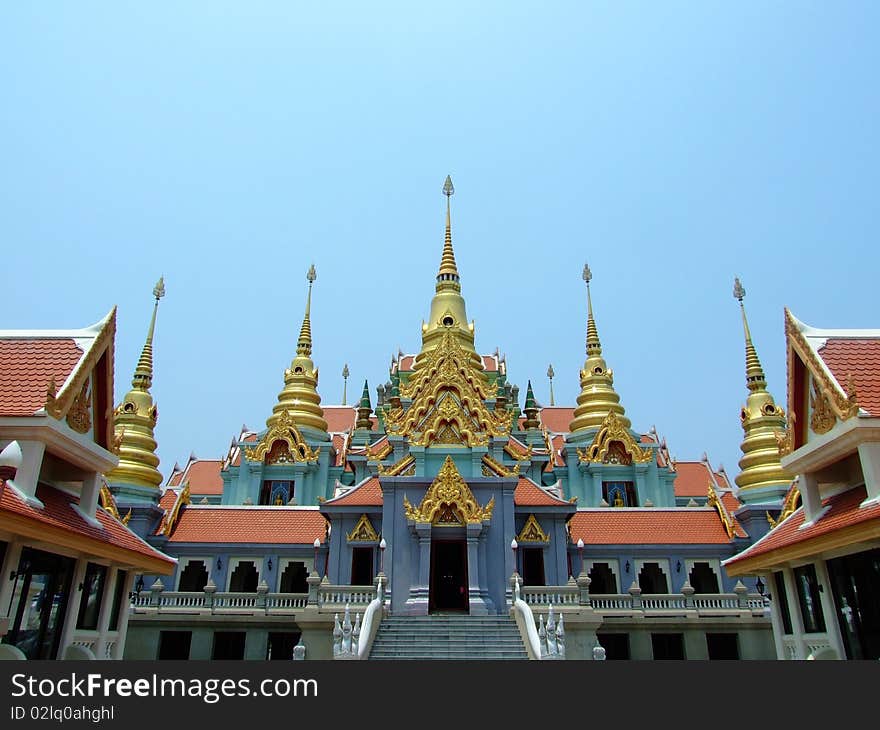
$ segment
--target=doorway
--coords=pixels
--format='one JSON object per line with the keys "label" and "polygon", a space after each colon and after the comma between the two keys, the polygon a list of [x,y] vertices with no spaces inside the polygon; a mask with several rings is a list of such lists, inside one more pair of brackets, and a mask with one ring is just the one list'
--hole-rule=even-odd
{"label": "doorway", "polygon": [[10,608],[11,626],[3,642],[17,646],[30,660],[56,658],[68,604],[72,574],[75,563],[73,559],[37,550],[27,548],[22,551],[18,569],[14,576],[15,584]]}
{"label": "doorway", "polygon": [[469,612],[466,540],[462,539],[456,540],[433,540],[431,547],[431,567],[429,612]]}

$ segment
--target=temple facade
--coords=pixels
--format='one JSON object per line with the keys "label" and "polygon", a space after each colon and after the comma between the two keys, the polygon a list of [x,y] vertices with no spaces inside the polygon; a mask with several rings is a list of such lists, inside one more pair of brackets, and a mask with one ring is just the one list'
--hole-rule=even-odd
{"label": "temple facade", "polygon": [[[738,488],[706,458],[678,463],[657,431],[636,430],[628,418],[603,349],[593,305],[592,272],[584,267],[586,336],[579,395],[572,406],[538,405],[529,380],[523,390],[509,378],[506,359],[478,351],[453,247],[451,213],[452,181],[447,177],[445,237],[417,351],[392,357],[387,381],[372,391],[366,382],[356,406],[322,404],[310,320],[315,269],[308,270],[305,312],[293,356],[263,429],[241,428],[221,459],[190,459],[160,483],[155,456],[156,407],[149,394],[154,311],[146,346],[129,393],[116,410],[121,463],[107,478],[116,502],[149,543],[178,560],[172,577],[144,574],[144,588],[134,597],[125,658],[329,658],[338,654],[341,615],[370,624],[370,639],[360,638],[361,658],[465,657],[449,647],[428,646],[431,622],[458,620],[466,637],[484,636],[485,656],[543,658],[530,637],[536,630],[548,653],[576,659],[769,658],[775,656],[768,606],[750,577],[732,578],[721,564],[761,536],[781,510],[792,479],[780,466],[776,436],[785,434],[785,415],[769,395],[744,314],[748,400],[742,411],[744,438]],[[382,597],[380,614],[370,613],[378,592]],[[516,641],[503,638],[514,625]]]}

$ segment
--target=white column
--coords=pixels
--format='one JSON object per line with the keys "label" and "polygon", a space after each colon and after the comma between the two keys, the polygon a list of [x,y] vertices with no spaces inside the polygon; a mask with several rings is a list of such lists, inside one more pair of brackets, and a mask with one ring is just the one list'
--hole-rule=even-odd
{"label": "white column", "polygon": [[815,564],[816,573],[820,592],[820,601],[825,619],[826,631],[830,644],[840,659],[846,659],[846,654],[838,622],[836,609],[834,604],[830,580],[824,560],[818,559]]}
{"label": "white column", "polygon": [[875,503],[880,502],[880,444],[876,443],[863,443],[858,446],[858,451],[865,483],[867,496],[863,506],[867,503]]}
{"label": "white column", "polygon": [[86,557],[79,557],[73,572],[70,589],[70,595],[68,601],[60,640],[57,658],[63,658],[65,649],[72,642],[76,629],[76,624],[83,593],[80,587],[84,580],[87,565],[88,561]]}
{"label": "white column", "polygon": [[821,509],[821,498],[819,493],[818,482],[814,474],[801,474],[799,481],[799,489],[801,496],[805,517],[805,523],[810,523],[818,517]]}
{"label": "white column", "polygon": [[118,567],[112,566],[107,569],[101,605],[99,612],[99,618],[97,627],[98,635],[95,647],[96,658],[101,659],[105,658],[105,649],[107,641],[107,635],[112,609],[113,601],[115,594],[115,584],[118,573]]}
{"label": "white column", "polygon": [[80,497],[79,506],[82,513],[91,518],[95,517],[98,500],[101,487],[101,480],[98,473],[92,473],[83,480]]}
{"label": "white column", "polygon": [[118,634],[116,643],[111,658],[116,660],[123,659],[124,647],[127,635],[129,619],[131,611],[130,604],[129,595],[133,588],[136,570],[128,570],[123,590],[118,622]]}
{"label": "white column", "polygon": [[[10,605],[16,581],[9,579],[10,574],[17,570],[19,565],[23,545],[15,540],[7,544],[6,552],[0,572],[0,617],[6,616],[7,610],[10,610]],[[10,611],[14,614],[17,606],[13,605]],[[14,616],[9,616],[10,623]]]}
{"label": "white column", "polygon": [[37,441],[18,441],[22,455],[21,464],[16,471],[16,475],[12,481],[15,487],[24,497],[28,501],[43,506],[37,499],[35,494],[45,450],[45,444]]}
{"label": "white column", "polygon": [[[784,652],[784,645],[782,639],[784,632],[781,611],[781,603],[778,595],[775,600],[771,599],[770,604],[770,612],[772,628],[777,659],[781,660],[785,659]],[[764,581],[771,596],[776,593],[775,582],[773,578],[773,573],[760,575]]]}
{"label": "white column", "polygon": [[791,568],[785,567],[783,571],[784,582],[787,594],[794,642],[797,652],[797,659],[805,659],[804,648],[804,627],[800,609],[798,594],[793,572]]}

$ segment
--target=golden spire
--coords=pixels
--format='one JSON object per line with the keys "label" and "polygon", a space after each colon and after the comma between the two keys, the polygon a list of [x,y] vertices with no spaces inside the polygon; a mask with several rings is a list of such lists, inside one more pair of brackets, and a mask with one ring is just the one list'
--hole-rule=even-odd
{"label": "golden spire", "polygon": [[161,485],[162,477],[158,470],[159,459],[155,452],[157,445],[154,434],[158,413],[150,392],[153,375],[153,353],[152,348],[159,301],[165,294],[164,279],[162,276],[153,289],[154,307],[145,343],[132,378],[132,387],[115,411],[115,435],[118,440],[119,465],[106,476],[110,484],[130,484],[155,489]]}
{"label": "golden spire", "polygon": [[310,427],[326,435],[328,426],[323,416],[323,410],[320,405],[321,400],[317,391],[318,371],[311,358],[312,348],[310,313],[312,286],[316,278],[315,268],[313,264],[307,273],[308,291],[304,317],[297,345],[296,354],[289,367],[284,374],[284,386],[273,409],[273,413],[267,420],[267,427],[272,428],[281,418],[285,411],[298,428]]}
{"label": "golden spire", "polygon": [[577,398],[577,406],[574,412],[574,418],[569,427],[572,433],[589,429],[598,429],[610,412],[616,413],[624,428],[630,428],[630,421],[626,416],[618,394],[613,387],[613,375],[602,356],[602,350],[593,313],[590,288],[592,276],[589,267],[585,264],[582,276],[586,284],[588,312],[586,347],[586,360],[583,368],[580,372],[581,391]]}
{"label": "golden spire", "polygon": [[743,502],[758,501],[784,495],[793,478],[781,466],[776,435],[785,433],[786,421],[782,408],[776,405],[772,395],[766,390],[766,378],[752,341],[743,301],[746,292],[739,279],[735,278],[733,294],[740,304],[745,341],[746,367],[746,382],[749,393],[745,406],[741,410],[741,423],[744,433],[741,449],[743,455],[739,462],[740,472],[734,479],[740,490],[739,497]]}
{"label": "golden spire", "polygon": [[455,193],[451,178],[447,176],[442,191],[447,199],[446,222],[444,243],[439,270],[436,278],[435,295],[432,300],[428,322],[422,324],[422,353],[437,346],[445,333],[451,331],[463,348],[471,353],[470,357],[481,364],[481,360],[474,347],[474,326],[467,321],[465,302],[461,294],[460,280],[452,244],[451,221],[451,196]]}

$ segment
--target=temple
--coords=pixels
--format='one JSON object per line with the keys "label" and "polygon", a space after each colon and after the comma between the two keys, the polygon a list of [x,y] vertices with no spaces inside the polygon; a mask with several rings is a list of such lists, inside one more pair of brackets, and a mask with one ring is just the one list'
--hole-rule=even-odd
{"label": "temple", "polygon": [[[592,271],[584,266],[586,336],[580,390],[574,406],[539,405],[528,380],[521,409],[519,386],[509,379],[506,358],[480,353],[452,243],[452,180],[446,177],[444,233],[439,266],[417,350],[392,356],[387,382],[376,386],[374,403],[368,382],[354,405],[322,404],[310,316],[317,271],[309,268],[302,324],[275,404],[267,404],[264,428],[241,427],[220,459],[191,458],[173,468],[160,491],[152,430],[157,412],[149,394],[155,310],[130,392],[116,410],[121,463],[108,477],[110,491],[150,544],[178,560],[174,576],[144,575],[145,589],[135,596],[125,656],[133,658],[456,658],[756,658],[773,657],[772,624],[752,579],[732,580],[721,564],[752,543],[747,521],[762,535],[769,527],[766,514],[778,515],[791,481],[768,445],[786,424],[768,392],[746,324],[748,402],[742,416],[745,432],[738,495],[725,472],[703,459],[676,462],[659,433],[632,428],[600,340]],[[462,641],[436,642],[437,629]]]}

